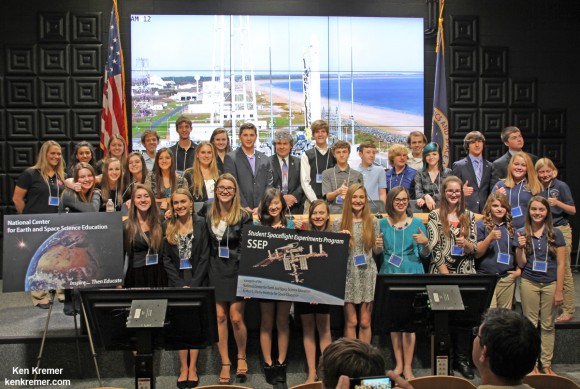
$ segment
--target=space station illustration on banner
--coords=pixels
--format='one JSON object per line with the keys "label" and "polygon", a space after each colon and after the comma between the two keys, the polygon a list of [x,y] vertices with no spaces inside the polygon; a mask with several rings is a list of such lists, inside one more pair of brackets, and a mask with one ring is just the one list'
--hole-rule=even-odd
{"label": "space station illustration on banner", "polygon": [[237,296],[336,305],[343,305],[348,253],[349,235],[325,232],[282,229],[258,226],[249,226],[244,228],[237,292]]}

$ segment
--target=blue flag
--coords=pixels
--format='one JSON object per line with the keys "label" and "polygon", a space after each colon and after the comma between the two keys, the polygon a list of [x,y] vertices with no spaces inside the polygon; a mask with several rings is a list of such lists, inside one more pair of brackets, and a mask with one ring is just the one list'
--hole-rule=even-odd
{"label": "blue flag", "polygon": [[441,147],[443,158],[443,165],[447,168],[449,161],[449,133],[448,112],[445,68],[443,36],[443,29],[442,18],[440,17],[438,33],[435,82],[433,101],[433,110],[431,136],[431,141],[436,143]]}

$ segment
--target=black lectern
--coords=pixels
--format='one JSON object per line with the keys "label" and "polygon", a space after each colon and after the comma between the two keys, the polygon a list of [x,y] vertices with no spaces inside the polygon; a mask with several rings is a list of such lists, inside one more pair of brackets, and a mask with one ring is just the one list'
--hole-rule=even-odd
{"label": "black lectern", "polygon": [[[377,277],[377,281],[375,293],[373,327],[385,332],[411,327],[416,328],[427,327],[431,333],[432,349],[432,374],[449,374],[450,327],[473,327],[480,323],[482,315],[491,302],[498,276],[492,275],[454,275],[432,274],[382,274]],[[427,286],[444,286],[442,285],[458,286],[465,310],[433,310],[429,301]]]}
{"label": "black lectern", "polygon": [[[129,289],[84,289],[79,291],[88,317],[88,322],[95,344],[107,350],[136,350],[135,361],[135,387],[141,386],[155,389],[155,377],[153,371],[153,349],[179,350],[204,348],[216,343],[218,339],[214,289],[209,287],[199,288],[151,288]],[[167,304],[164,321],[161,327],[145,326],[127,326],[134,316],[130,317],[132,303],[137,300],[166,300]],[[146,303],[142,308],[147,309]]]}

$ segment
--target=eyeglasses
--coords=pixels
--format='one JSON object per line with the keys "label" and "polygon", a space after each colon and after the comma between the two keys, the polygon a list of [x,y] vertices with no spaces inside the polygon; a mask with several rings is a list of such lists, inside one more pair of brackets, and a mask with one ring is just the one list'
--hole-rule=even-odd
{"label": "eyeglasses", "polygon": [[408,203],[409,199],[407,198],[395,198],[394,201],[395,204],[404,204]]}
{"label": "eyeglasses", "polygon": [[451,195],[459,195],[461,194],[461,190],[446,190],[445,193]]}
{"label": "eyeglasses", "polygon": [[234,193],[236,189],[235,187],[229,187],[221,186],[217,186],[216,189],[218,193],[226,193],[226,192],[230,193]]}

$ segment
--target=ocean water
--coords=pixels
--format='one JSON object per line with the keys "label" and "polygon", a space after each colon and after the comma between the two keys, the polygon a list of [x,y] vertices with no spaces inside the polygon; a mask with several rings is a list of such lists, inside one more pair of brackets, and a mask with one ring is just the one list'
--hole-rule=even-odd
{"label": "ocean water", "polygon": [[[363,105],[403,112],[422,116],[424,112],[424,80],[422,76],[406,76],[402,75],[398,77],[393,76],[382,78],[377,77],[367,78],[360,77],[351,79],[346,77],[340,79],[340,99],[344,102],[350,102],[353,93],[355,102]],[[321,79],[321,96],[324,104],[324,99],[338,99],[338,78]],[[291,80],[290,87],[292,91],[302,93],[302,80]],[[274,87],[284,89],[288,88],[288,81],[277,81],[272,83]]]}

